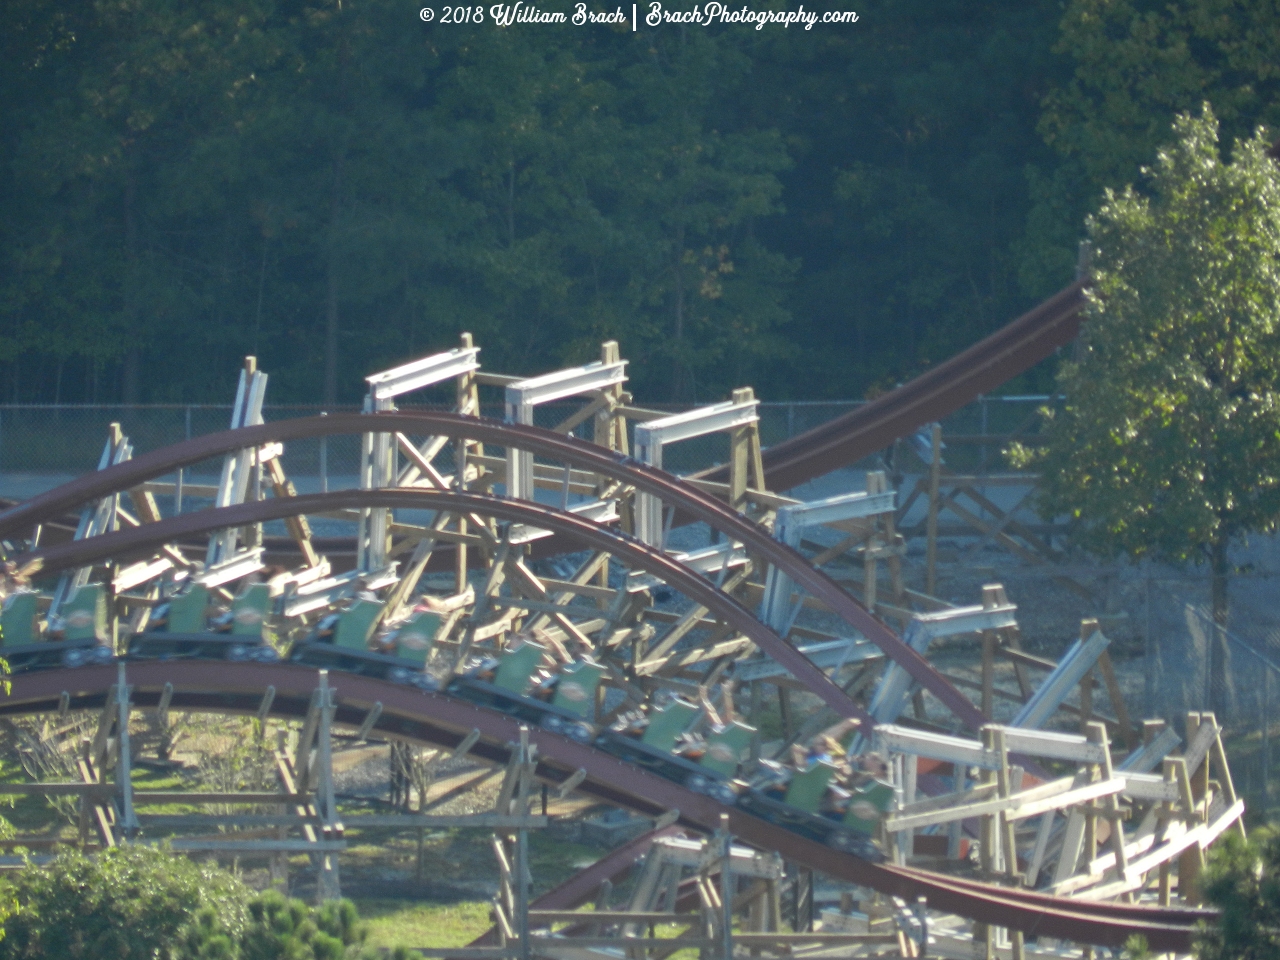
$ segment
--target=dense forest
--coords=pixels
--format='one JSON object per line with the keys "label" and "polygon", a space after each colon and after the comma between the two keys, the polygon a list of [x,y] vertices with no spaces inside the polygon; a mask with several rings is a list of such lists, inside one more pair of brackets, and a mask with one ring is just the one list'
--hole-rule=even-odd
{"label": "dense forest", "polygon": [[[2,402],[151,402],[225,400],[229,374],[246,352],[259,355],[277,401],[354,401],[365,373],[455,343],[459,330],[473,331],[487,369],[529,373],[596,358],[602,339],[619,339],[637,396],[649,400],[706,400],[749,382],[767,399],[868,396],[908,377],[999,326],[1072,279],[1084,218],[1108,188],[1136,180],[1178,112],[1212,102],[1226,142],[1280,118],[1280,4],[1275,0],[871,0],[850,24],[661,26],[604,25],[493,23],[422,23],[418,6],[385,0],[7,0],[0,9],[0,394]],[[572,12],[572,4],[551,0],[542,9]],[[1045,370],[1020,387],[1047,386]]]}

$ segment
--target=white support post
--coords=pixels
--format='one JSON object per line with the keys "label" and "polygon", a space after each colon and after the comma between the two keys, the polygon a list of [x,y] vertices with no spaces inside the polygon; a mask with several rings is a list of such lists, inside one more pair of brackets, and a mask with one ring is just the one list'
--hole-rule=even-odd
{"label": "white support post", "polygon": [[[872,494],[861,491],[820,500],[786,505],[776,511],[773,535],[776,540],[794,548],[798,548],[805,530],[812,527],[852,519],[870,517],[893,512],[896,508],[896,490]],[[761,608],[761,619],[776,631],[785,630],[793,618],[790,600],[795,585],[791,578],[770,565]]]}
{"label": "white support post", "polygon": [[[466,345],[450,351],[432,355],[367,377],[368,391],[363,407],[365,414],[395,411],[395,397],[449,380],[467,377],[479,368],[478,347]],[[357,541],[357,569],[363,573],[377,573],[387,566],[388,533],[391,516],[388,507],[362,508]],[[361,489],[382,489],[396,486],[396,446],[391,433],[370,433],[363,435],[360,480]]]}
{"label": "white support post", "polygon": [[[236,429],[263,424],[261,412],[268,380],[268,375],[256,369],[256,357],[246,357],[239,379],[230,427]],[[246,449],[228,453],[225,457],[214,507],[223,507],[244,503],[252,471],[252,451]],[[206,555],[206,567],[229,560],[236,555],[239,535],[239,528],[231,528],[211,536]]]}
{"label": "white support post", "polygon": [[[739,402],[727,401],[669,416],[638,423],[635,428],[635,457],[653,467],[661,468],[663,447],[672,443],[713,433],[727,431],[758,422],[758,401],[754,399]],[[663,546],[663,507],[660,499],[650,494],[641,493],[636,496],[636,534],[648,546]]]}
{"label": "white support post", "polygon": [[[902,638],[913,649],[924,655],[932,640],[966,633],[1000,629],[1016,626],[1016,604],[1006,604],[994,607],[972,606],[914,615]],[[871,701],[870,711],[878,724],[893,723],[905,708],[911,686],[911,678],[898,663],[889,663],[878,685]]]}
{"label": "white support post", "polygon": [[[119,498],[117,494],[84,507],[73,539],[79,540],[107,532]],[[122,434],[119,424],[114,423],[109,426],[107,439],[97,469],[102,470],[131,459],[133,449],[127,437]],[[87,585],[92,568],[86,567],[62,574],[55,589],[47,615],[50,620],[57,614],[59,607],[71,597],[80,586]]]}
{"label": "white support post", "polygon": [[[610,388],[626,381],[625,367],[628,361],[618,360],[610,363],[599,361],[572,368],[568,368],[509,384],[505,389],[506,420],[510,423],[532,425],[534,408],[541,404]],[[528,500],[534,500],[534,473],[532,452],[508,447],[507,456],[506,496]]]}
{"label": "white support post", "polygon": [[1096,621],[1085,621],[1092,624],[1094,629],[1075,643],[1016,716],[1010,726],[1037,729],[1049,719],[1074,688],[1090,670],[1111,642],[1101,631],[1096,629]]}
{"label": "white support post", "polygon": [[[329,687],[327,670],[319,670],[319,706],[317,749],[317,804],[322,821],[324,840],[335,840],[341,837],[344,828],[338,818],[332,773],[332,747],[331,732],[333,717],[336,710],[336,690]],[[317,897],[320,902],[341,898],[339,869],[336,851],[326,850],[320,854],[321,863],[317,884]]]}
{"label": "white support post", "polygon": [[132,689],[127,683],[125,662],[119,662],[116,690],[118,712],[116,786],[117,801],[119,809],[119,841],[130,839],[138,832],[140,826],[134,810],[131,777],[131,758],[129,736],[129,706]]}

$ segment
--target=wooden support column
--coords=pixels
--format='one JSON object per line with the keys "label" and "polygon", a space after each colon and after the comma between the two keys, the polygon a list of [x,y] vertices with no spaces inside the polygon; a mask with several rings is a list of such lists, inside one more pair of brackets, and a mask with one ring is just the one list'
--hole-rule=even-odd
{"label": "wooden support column", "polygon": [[[327,670],[320,670],[319,675],[320,708],[317,735],[317,806],[321,815],[323,828],[322,834],[325,840],[337,840],[342,838],[343,827],[338,818],[332,773],[332,750],[331,727],[336,708],[336,691],[329,687]],[[320,854],[320,869],[317,879],[317,899],[322,902],[341,898],[340,880],[337,852],[326,850]]]}
{"label": "wooden support column", "polygon": [[[479,416],[480,410],[476,376],[474,371],[469,371],[456,378],[456,410],[463,415]],[[467,489],[466,478],[470,448],[474,445],[483,456],[483,445],[460,437],[455,443],[455,462],[454,489],[461,491]],[[455,592],[460,594],[466,589],[468,582],[468,547],[461,537],[455,545]],[[474,346],[471,332],[463,332],[460,336],[460,348],[465,350]],[[468,520],[460,514],[457,518],[457,531],[463,535],[467,534]]]}
{"label": "wooden support column", "polygon": [[[1188,830],[1193,828],[1202,820],[1197,814],[1196,806],[1204,799],[1208,789],[1208,755],[1207,752],[1194,769],[1190,768],[1185,758],[1180,766],[1175,765],[1175,773],[1185,785],[1180,789]],[[1178,875],[1179,896],[1188,905],[1197,905],[1201,902],[1200,875],[1205,864],[1204,850],[1198,845],[1194,845],[1179,856]],[[1190,746],[1197,738],[1202,721],[1202,714],[1198,712],[1188,712],[1186,720],[1186,743]]]}
{"label": "wooden support column", "polygon": [[[743,513],[748,505],[746,494],[748,489],[760,489],[763,483],[763,472],[760,448],[758,421],[732,429],[730,437],[729,486],[729,507]],[[732,403],[749,403],[755,400],[753,389],[746,387],[733,390],[731,396]]]}

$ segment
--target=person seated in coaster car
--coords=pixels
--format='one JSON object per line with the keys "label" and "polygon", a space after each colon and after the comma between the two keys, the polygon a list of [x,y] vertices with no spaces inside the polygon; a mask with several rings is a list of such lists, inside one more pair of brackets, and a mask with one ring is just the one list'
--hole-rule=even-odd
{"label": "person seated in coaster car", "polygon": [[643,706],[630,711],[622,712],[608,728],[611,732],[639,740],[650,722]]}
{"label": "person seated in coaster car", "polygon": [[673,753],[695,762],[700,761],[707,751],[707,742],[706,737],[703,733],[685,732],[678,737]]}
{"label": "person seated in coaster car", "polygon": [[882,782],[887,781],[889,774],[889,763],[881,754],[874,752],[870,752],[860,756],[850,758],[849,765],[851,770],[845,779],[846,784],[851,788],[856,789],[864,788],[874,782]]}
{"label": "person seated in coaster car", "polygon": [[769,797],[780,801],[784,800],[788,785],[794,772],[795,768],[773,760],[761,759],[755,773],[750,782],[752,787]]}

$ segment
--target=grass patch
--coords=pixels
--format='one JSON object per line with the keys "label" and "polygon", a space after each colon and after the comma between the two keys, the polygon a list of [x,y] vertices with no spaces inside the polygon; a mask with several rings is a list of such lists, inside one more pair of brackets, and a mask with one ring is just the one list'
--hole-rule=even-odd
{"label": "grass patch", "polygon": [[490,927],[490,904],[486,901],[462,902],[445,904],[389,899],[355,899],[361,918],[369,924],[368,945],[377,948],[392,948],[396,946],[421,947],[452,947],[465,946]]}

